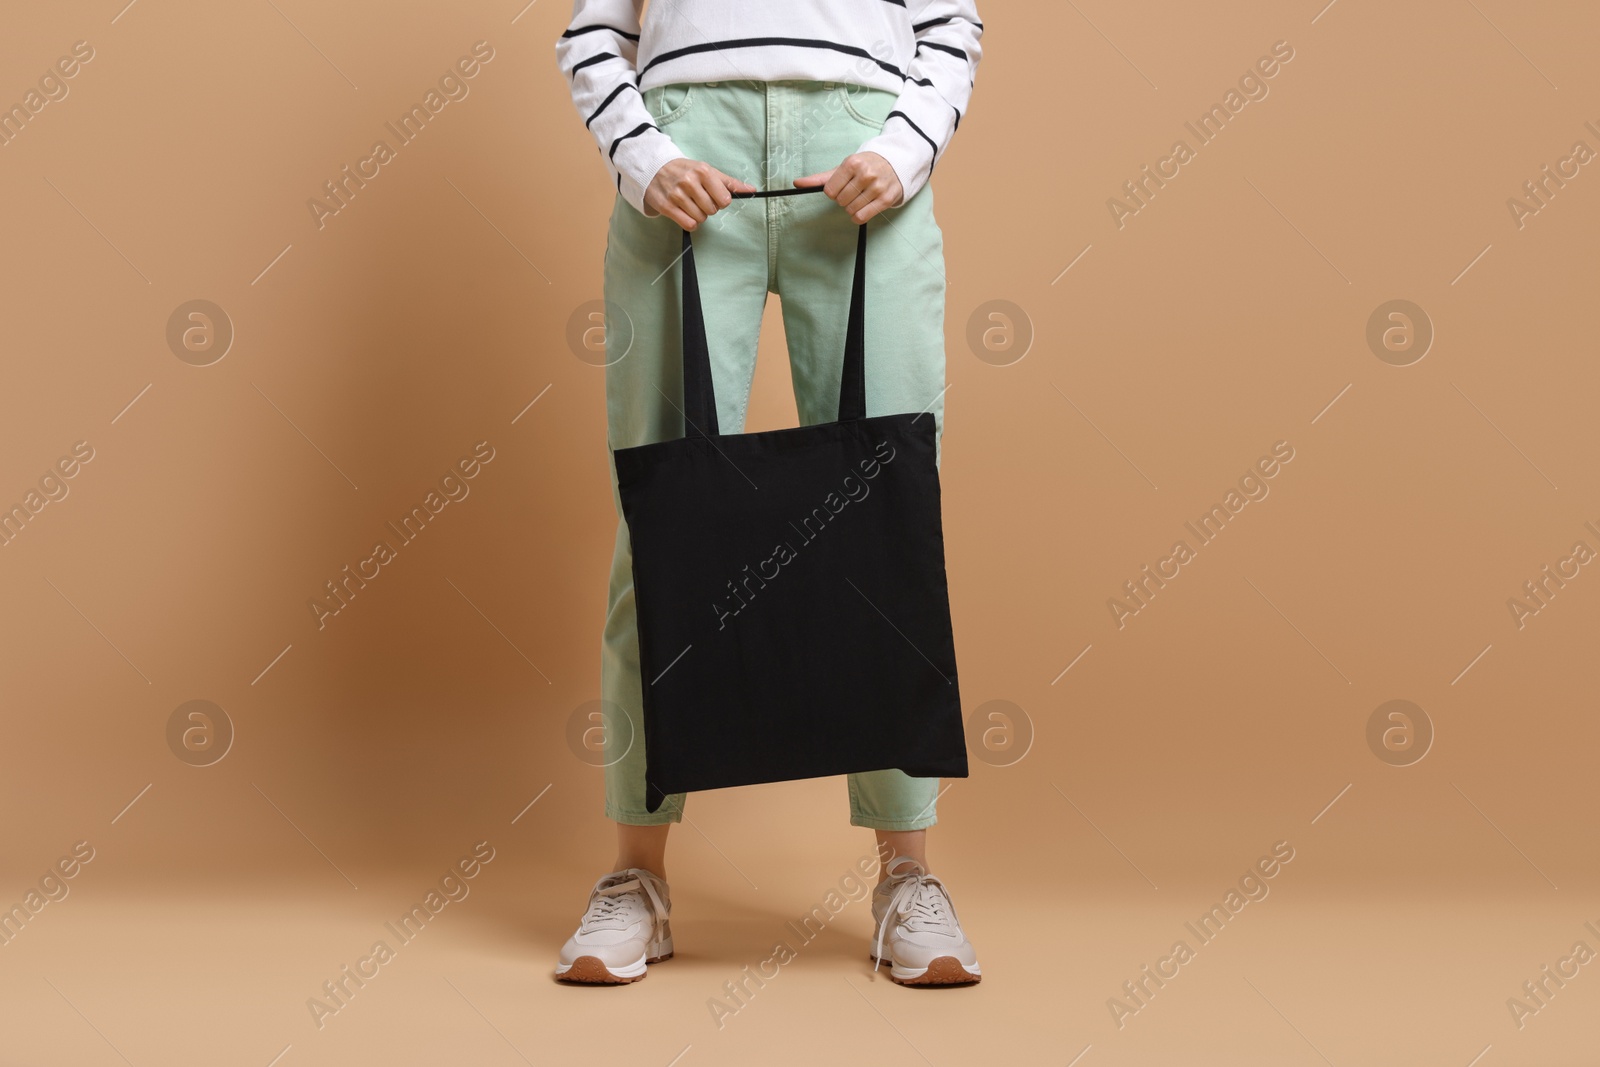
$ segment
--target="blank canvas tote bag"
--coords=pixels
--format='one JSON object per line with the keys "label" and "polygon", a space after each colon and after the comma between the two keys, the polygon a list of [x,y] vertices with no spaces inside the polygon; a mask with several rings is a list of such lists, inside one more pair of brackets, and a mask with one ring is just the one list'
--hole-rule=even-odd
{"label": "blank canvas tote bag", "polygon": [[[672,793],[894,768],[916,777],[966,777],[968,773],[945,569],[934,417],[930,412],[865,416],[865,377],[872,369],[864,345],[867,224],[859,225],[837,422],[751,433],[723,434],[719,429],[691,232],[684,230],[680,266],[684,437],[613,451],[620,499],[632,546],[643,700],[647,810],[655,812]],[[810,188],[733,195],[785,195]]]}

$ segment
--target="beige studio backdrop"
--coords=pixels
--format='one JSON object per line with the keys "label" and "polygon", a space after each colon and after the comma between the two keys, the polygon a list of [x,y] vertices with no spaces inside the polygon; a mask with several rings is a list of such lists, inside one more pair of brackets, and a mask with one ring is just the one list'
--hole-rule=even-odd
{"label": "beige studio backdrop", "polygon": [[[614,528],[604,428],[600,267],[613,191],[553,60],[568,5],[142,1],[8,3],[0,43],[4,367],[0,387],[0,702],[0,905],[24,907],[0,947],[0,1064],[512,1063],[622,1054],[641,1063],[810,1062],[846,1054],[946,1064],[1002,1053],[1044,1063],[1578,1064],[1600,1055],[1600,978],[1576,945],[1600,951],[1595,639],[1600,630],[1600,450],[1593,318],[1600,215],[1600,14],[1589,4],[1495,0],[1124,5],[990,0],[973,106],[932,181],[948,259],[945,542],[973,774],[947,783],[931,845],[986,967],[982,986],[921,996],[870,974],[861,901],[720,1027],[709,1006],[870,848],[837,778],[698,794],[672,836],[679,960],[610,1000],[550,982],[555,952],[614,853],[583,714],[599,692],[599,641]],[[472,890],[320,1027],[306,1002],[475,848]],[[1273,848],[1293,857],[1191,966],[1143,999],[1126,988]],[[769,303],[749,430],[794,423],[778,307]],[[341,601],[329,594],[382,540],[392,557]],[[408,141],[390,127],[433,91],[437,108]],[[364,182],[346,179],[381,139],[392,152]]]}

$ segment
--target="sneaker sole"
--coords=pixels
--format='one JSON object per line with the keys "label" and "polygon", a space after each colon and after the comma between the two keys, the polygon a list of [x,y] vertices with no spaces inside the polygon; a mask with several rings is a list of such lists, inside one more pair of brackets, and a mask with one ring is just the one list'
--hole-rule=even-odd
{"label": "sneaker sole", "polygon": [[931,961],[928,967],[916,975],[896,975],[892,960],[880,959],[869,951],[869,958],[878,963],[890,965],[890,979],[899,984],[911,986],[932,985],[961,985],[976,984],[981,981],[981,975],[975,963],[973,971],[968,971],[958,959],[952,956],[940,956]]}
{"label": "sneaker sole", "polygon": [[[587,955],[578,957],[565,971],[557,971],[555,976],[558,980],[583,984],[626,984],[638,981],[647,976],[648,971],[642,967],[637,975],[618,974],[610,970],[603,961],[596,957]],[[674,953],[670,951],[663,955],[648,958],[643,962],[647,965],[671,959]]]}

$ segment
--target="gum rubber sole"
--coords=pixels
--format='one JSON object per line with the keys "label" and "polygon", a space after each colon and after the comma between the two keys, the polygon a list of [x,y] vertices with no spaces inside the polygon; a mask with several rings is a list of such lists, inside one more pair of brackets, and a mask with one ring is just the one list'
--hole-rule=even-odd
{"label": "gum rubber sole", "polygon": [[[596,957],[586,955],[578,957],[567,971],[556,975],[557,980],[585,984],[629,984],[640,980],[648,975],[648,970],[634,976],[619,976],[610,971],[602,961]],[[645,963],[653,964],[672,958],[673,952],[661,956],[648,958]]]}
{"label": "gum rubber sole", "polygon": [[894,975],[892,970],[893,964],[891,960],[881,959],[869,952],[869,960],[890,966],[890,979],[898,984],[910,986],[935,986],[976,984],[981,981],[981,974],[974,974],[967,971],[957,958],[950,956],[942,956],[934,959],[920,976],[913,978],[901,978]]}

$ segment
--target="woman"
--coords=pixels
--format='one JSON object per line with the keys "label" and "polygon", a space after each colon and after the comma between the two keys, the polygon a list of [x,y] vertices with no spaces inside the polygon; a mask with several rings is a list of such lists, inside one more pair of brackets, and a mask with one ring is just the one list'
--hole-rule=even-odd
{"label": "woman", "polygon": [[[773,4],[718,0],[656,0],[641,27],[642,0],[575,0],[572,23],[556,44],[558,63],[617,189],[605,255],[608,445],[617,449],[681,437],[684,418],[672,399],[681,377],[677,295],[672,284],[656,285],[679,258],[682,230],[696,230],[697,261],[722,433],[743,431],[761,319],[769,291],[780,296],[801,424],[837,417],[848,284],[842,285],[860,224],[876,219],[867,295],[868,415],[928,411],[943,429],[943,251],[928,181],[969,103],[983,32],[972,0],[925,0],[913,14],[905,0],[821,0]],[[901,984],[970,984],[982,975],[945,885],[929,871],[925,829],[934,824],[938,782],[891,769],[847,776],[850,822],[874,830],[883,862],[873,900],[875,932],[870,954]],[[579,928],[559,953],[557,978],[588,983],[630,983],[673,954],[664,858],[669,825],[682,819],[684,794],[671,795],[654,814],[645,809],[643,744],[638,742],[607,763],[605,813],[618,827],[615,867],[596,882]],[[607,730],[607,746],[642,737],[641,686],[630,546],[612,473],[619,516],[602,650],[602,700],[629,717],[632,729]],[[730,193],[818,185],[822,193],[734,200]]]}

